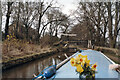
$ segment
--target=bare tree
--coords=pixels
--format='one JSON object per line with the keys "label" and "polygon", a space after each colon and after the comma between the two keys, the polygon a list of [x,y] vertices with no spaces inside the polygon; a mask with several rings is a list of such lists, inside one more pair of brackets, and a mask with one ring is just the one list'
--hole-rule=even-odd
{"label": "bare tree", "polygon": [[[91,33],[90,27],[93,27],[95,29],[95,33],[93,34],[95,34],[94,39],[95,40],[97,45],[101,46],[105,46],[107,42],[107,36],[106,34],[108,29],[109,33],[108,31],[109,35],[108,38],[110,47],[115,47],[116,43],[116,39],[119,31],[118,25],[120,20],[119,11],[119,3],[117,2],[114,3],[110,2],[100,3],[102,2],[96,2],[92,3],[90,2],[84,3],[80,2],[79,7],[76,11],[76,12],[79,16],[76,17],[76,18],[80,24],[81,23],[86,22],[87,25],[86,26],[90,31]],[[91,26],[88,24],[92,24],[92,26]],[[87,26],[88,25],[90,26]]]}
{"label": "bare tree", "polygon": [[[108,12],[108,23],[109,37],[109,43],[110,47],[115,48],[116,46],[116,41],[118,33],[119,27],[118,29],[118,25],[120,20],[119,17],[120,19],[119,13],[120,15],[119,11],[119,7],[118,2],[112,3],[113,2],[108,2],[108,4],[106,4]],[[112,8],[115,7],[114,11],[112,11]],[[113,23],[115,20],[115,24]],[[114,14],[111,13],[115,12],[114,13]]]}
{"label": "bare tree", "polygon": [[25,3],[21,2],[17,3],[16,1],[16,4],[14,6],[14,13],[12,14],[13,22],[15,22],[16,26],[16,28],[15,33],[17,38],[17,34],[19,36],[18,34],[21,32],[19,31],[21,27],[24,28],[23,26],[25,26],[24,32],[25,30],[25,36],[23,36],[27,39],[25,40],[29,40],[30,38],[29,34],[29,30],[33,29],[31,27],[31,25],[32,27],[35,22],[35,20],[38,16],[38,10],[35,8],[37,7],[36,4],[38,3],[28,2]]}
{"label": "bare tree", "polygon": [[8,34],[9,28],[9,23],[10,15],[12,10],[11,5],[12,7],[13,2],[7,2],[7,11],[6,18],[5,31],[5,39],[6,39]]}
{"label": "bare tree", "polygon": [[[102,14],[101,16],[102,10],[104,8],[100,8],[104,5],[102,3],[96,2],[92,3],[90,2],[84,3],[80,2],[78,8],[76,12],[76,13],[80,16],[76,17],[78,21],[78,22],[86,24],[85,26],[88,28],[92,38],[92,34],[94,34],[94,39],[96,42],[100,42],[95,44],[100,45],[101,39],[104,32],[103,33],[102,27],[102,23],[101,25],[102,19]],[[95,33],[92,32],[92,29],[95,30]]]}
{"label": "bare tree", "polygon": [[[50,23],[49,29],[49,33],[52,37],[54,34],[57,38],[58,31],[61,29],[64,33],[66,32],[69,26],[68,23],[69,25],[69,17],[62,13],[59,9],[60,8],[54,8],[49,12],[47,13],[48,19],[48,21],[52,21],[55,20],[55,21]],[[65,31],[63,31],[63,30],[64,30]]]}
{"label": "bare tree", "polygon": [[16,28],[15,35],[17,36],[18,29],[19,25],[19,21],[20,11],[20,2],[19,2],[18,6],[17,10],[18,8],[17,17],[16,24]]}
{"label": "bare tree", "polygon": [[2,13],[1,4],[1,0],[0,2],[0,40],[2,40]]}
{"label": "bare tree", "polygon": [[[37,34],[38,34],[36,39],[37,39],[38,42],[39,40],[42,36],[42,34],[45,34],[45,32],[49,25],[49,31],[50,29],[49,33],[50,31],[51,36],[55,33],[57,36],[58,29],[58,25],[62,24],[60,23],[64,21],[65,21],[66,17],[63,17],[63,13],[58,10],[57,10],[53,7],[52,6],[52,1],[47,5],[45,5],[44,2],[40,2],[39,4],[41,5],[39,6],[38,7],[39,12],[38,10],[39,17],[38,20]],[[59,7],[58,8],[59,10]]]}
{"label": "bare tree", "polygon": [[[45,8],[44,2],[40,2],[38,7],[38,11],[39,17],[38,21],[37,34],[36,40],[39,42],[39,39],[41,35],[40,33],[39,35],[39,31],[41,33],[40,30],[41,25],[43,16],[44,16],[47,11],[52,5],[52,0]],[[42,28],[42,30],[43,30],[43,29]]]}

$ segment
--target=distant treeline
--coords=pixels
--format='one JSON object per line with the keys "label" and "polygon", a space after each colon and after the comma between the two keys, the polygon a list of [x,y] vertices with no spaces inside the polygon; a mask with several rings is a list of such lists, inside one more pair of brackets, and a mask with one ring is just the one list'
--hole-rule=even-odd
{"label": "distant treeline", "polygon": [[[94,45],[101,46],[106,46],[114,48],[116,47],[117,40],[120,30],[120,2],[78,2],[78,6],[77,9],[73,10],[69,16],[63,13],[61,7],[62,6],[56,6],[58,7],[54,6],[59,4],[54,2],[56,1],[52,1],[50,2],[25,2],[26,3],[20,2],[6,2],[2,3],[2,10],[3,16],[6,16],[5,27],[3,35],[3,38],[6,39],[8,34],[13,34],[19,39],[23,39],[31,42],[40,43],[45,41],[49,41],[48,44],[51,42],[55,42],[53,40],[53,38],[57,37],[56,38],[55,40],[59,40],[58,36],[61,35],[58,33],[72,33],[77,34],[77,36],[69,39],[76,40],[92,40],[94,41]],[[71,17],[72,15],[72,19]]]}

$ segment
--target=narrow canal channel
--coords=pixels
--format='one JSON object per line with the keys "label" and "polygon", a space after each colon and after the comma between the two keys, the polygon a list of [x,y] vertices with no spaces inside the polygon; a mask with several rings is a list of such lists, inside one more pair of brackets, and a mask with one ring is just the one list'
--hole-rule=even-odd
{"label": "narrow canal channel", "polygon": [[[33,73],[34,74],[38,75],[41,71],[47,67],[52,66],[50,65],[58,64],[65,59],[66,59],[65,55],[64,54],[66,53],[58,53],[50,56],[47,56],[47,57],[36,60],[23,64],[10,69],[6,70],[2,73],[2,80],[7,80],[4,78],[32,78],[33,77]],[[67,56],[70,56],[74,53],[67,53],[66,52]]]}

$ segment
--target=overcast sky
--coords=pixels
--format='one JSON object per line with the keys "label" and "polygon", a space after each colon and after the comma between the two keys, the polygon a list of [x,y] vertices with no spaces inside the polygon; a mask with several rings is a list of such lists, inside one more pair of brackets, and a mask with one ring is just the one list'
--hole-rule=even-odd
{"label": "overcast sky", "polygon": [[68,14],[68,16],[71,12],[71,10],[75,10],[77,7],[77,2],[79,1],[75,0],[58,0],[58,4],[59,3],[63,5],[65,6],[63,7],[62,8],[63,13]]}
{"label": "overcast sky", "polygon": [[[58,3],[58,5],[52,4],[56,7],[60,7],[58,6],[62,7],[62,12],[69,15],[71,12],[71,10],[75,10],[77,8],[77,4],[78,0],[54,0],[53,1]],[[44,0],[46,2],[51,2],[52,0]]]}

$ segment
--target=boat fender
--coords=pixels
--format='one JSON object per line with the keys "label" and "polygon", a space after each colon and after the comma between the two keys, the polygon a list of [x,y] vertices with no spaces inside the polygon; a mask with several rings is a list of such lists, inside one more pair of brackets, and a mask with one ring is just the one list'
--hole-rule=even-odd
{"label": "boat fender", "polygon": [[45,78],[51,78],[56,72],[56,66],[54,65],[52,66],[51,66],[45,70],[44,70],[43,74]]}
{"label": "boat fender", "polygon": [[80,49],[80,53],[82,53],[84,51]]}
{"label": "boat fender", "polygon": [[47,79],[52,77],[52,75],[53,77],[56,72],[56,65],[53,65],[43,70],[38,76],[34,75],[34,78],[31,80],[40,79],[38,78],[43,79]]}

